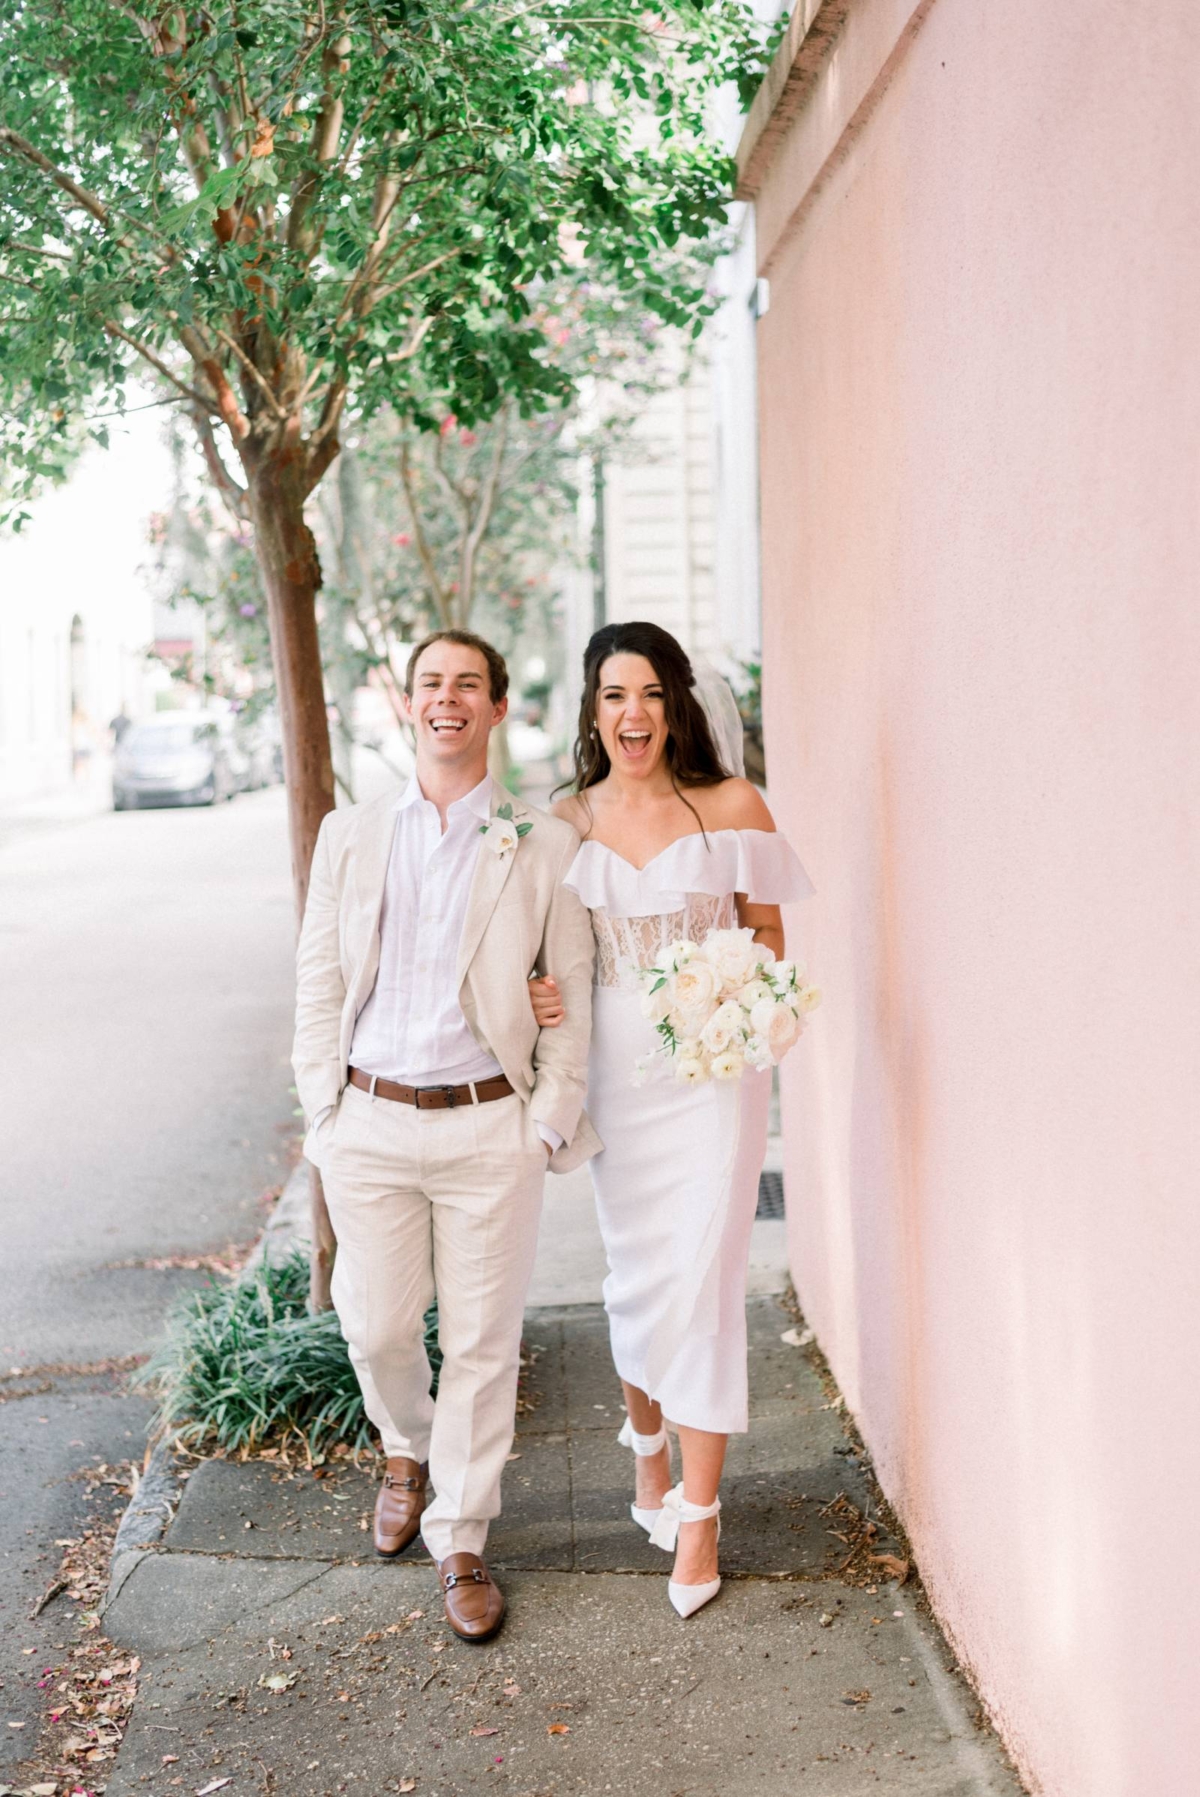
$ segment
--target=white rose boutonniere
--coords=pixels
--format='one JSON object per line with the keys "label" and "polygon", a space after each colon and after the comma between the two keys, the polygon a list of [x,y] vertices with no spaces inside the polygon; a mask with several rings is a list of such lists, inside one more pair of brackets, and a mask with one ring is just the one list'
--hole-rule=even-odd
{"label": "white rose boutonniere", "polygon": [[487,845],[501,860],[514,851],[521,839],[533,829],[532,823],[527,821],[519,823],[513,822],[513,808],[510,802],[499,807],[487,823],[480,826],[480,834],[484,836]]}

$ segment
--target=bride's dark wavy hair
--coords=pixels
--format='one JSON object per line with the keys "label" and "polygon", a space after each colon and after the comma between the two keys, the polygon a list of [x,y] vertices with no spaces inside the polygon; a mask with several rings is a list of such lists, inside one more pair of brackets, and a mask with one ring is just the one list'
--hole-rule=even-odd
{"label": "bride's dark wavy hair", "polygon": [[607,776],[612,766],[595,721],[602,666],[613,654],[638,654],[650,662],[662,686],[665,718],[668,730],[666,758],[675,788],[710,786],[732,777],[719,757],[704,709],[694,693],[695,678],[688,655],[678,641],[664,629],[650,622],[632,621],[605,625],[593,634],[584,652],[583,686],[577,738],[573,749],[573,789],[580,795]]}

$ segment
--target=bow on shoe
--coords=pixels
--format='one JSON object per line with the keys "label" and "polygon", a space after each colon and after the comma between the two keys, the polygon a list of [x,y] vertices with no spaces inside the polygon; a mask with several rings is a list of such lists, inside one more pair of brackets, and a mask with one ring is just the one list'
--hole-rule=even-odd
{"label": "bow on shoe", "polygon": [[[650,1543],[667,1551],[673,1551],[677,1544],[679,1529],[681,1522],[697,1522],[720,1516],[721,1505],[719,1499],[707,1506],[689,1502],[684,1495],[684,1486],[682,1481],[666,1493],[663,1499],[661,1512],[650,1533]],[[721,1526],[718,1521],[718,1539]]]}
{"label": "bow on shoe", "polygon": [[685,1518],[683,1514],[684,1506],[683,1487],[682,1482],[666,1492],[663,1498],[661,1512],[650,1533],[650,1543],[668,1552],[673,1552],[676,1548],[680,1524]]}

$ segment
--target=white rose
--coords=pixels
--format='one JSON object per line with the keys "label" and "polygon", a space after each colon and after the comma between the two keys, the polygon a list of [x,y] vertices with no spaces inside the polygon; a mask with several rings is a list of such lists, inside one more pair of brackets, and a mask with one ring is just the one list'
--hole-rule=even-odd
{"label": "white rose", "polygon": [[679,1044],[679,1053],[684,1058],[704,1060],[703,1046],[698,1036],[689,1036],[682,1039]]}
{"label": "white rose", "polygon": [[718,996],[719,981],[716,972],[704,959],[694,959],[681,966],[673,977],[674,1005],[681,1013],[689,1015],[705,1012]]}
{"label": "white rose", "polygon": [[676,1078],[679,1082],[688,1084],[697,1083],[704,1080],[707,1076],[705,1064],[701,1058],[692,1056],[683,1056],[678,1061],[676,1067]]}
{"label": "white rose", "polygon": [[773,988],[763,978],[756,978],[749,981],[737,994],[737,1002],[748,1012],[752,1011],[755,1005],[764,1000],[774,1000]]}
{"label": "white rose", "polygon": [[712,1075],[715,1079],[728,1080],[740,1078],[745,1064],[742,1054],[735,1049],[731,1048],[713,1057],[711,1064]]}
{"label": "white rose", "polygon": [[752,1008],[749,1018],[750,1027],[753,1032],[765,1039],[769,1039],[771,1029],[777,1009],[788,1009],[772,996],[761,1000]]}
{"label": "white rose", "polygon": [[485,839],[490,849],[499,857],[515,849],[519,840],[516,825],[510,821],[494,818],[485,829]]}
{"label": "white rose", "polygon": [[728,999],[715,1010],[700,1033],[700,1039],[704,1047],[712,1054],[721,1054],[740,1038],[746,1019],[740,1005]]}
{"label": "white rose", "polygon": [[775,1060],[779,1060],[797,1039],[803,1027],[791,1003],[784,1001],[763,1001],[754,1007],[750,1020],[752,1031],[767,1043]]}
{"label": "white rose", "polygon": [[712,932],[705,940],[701,952],[704,958],[715,971],[722,987],[727,992],[735,992],[752,977],[758,964],[759,951],[749,931],[733,929]]}
{"label": "white rose", "polygon": [[668,1016],[674,1001],[672,991],[672,981],[669,977],[657,985],[657,989],[652,985],[643,991],[640,1002],[641,1014],[654,1024],[661,1022]]}
{"label": "white rose", "polygon": [[752,1035],[746,1043],[744,1053],[746,1062],[752,1067],[758,1070],[764,1070],[773,1066],[774,1060],[769,1044],[757,1035]]}

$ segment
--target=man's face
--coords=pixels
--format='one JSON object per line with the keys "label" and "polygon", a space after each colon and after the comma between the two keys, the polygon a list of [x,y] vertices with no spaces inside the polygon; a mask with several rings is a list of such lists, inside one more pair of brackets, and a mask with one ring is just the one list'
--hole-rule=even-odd
{"label": "man's face", "polygon": [[497,704],[491,701],[487,665],[480,651],[464,645],[438,641],[423,652],[414,671],[412,698],[405,695],[404,710],[416,734],[418,760],[429,766],[461,767],[486,766],[487,741],[492,728],[502,720],[507,710],[507,697]]}

